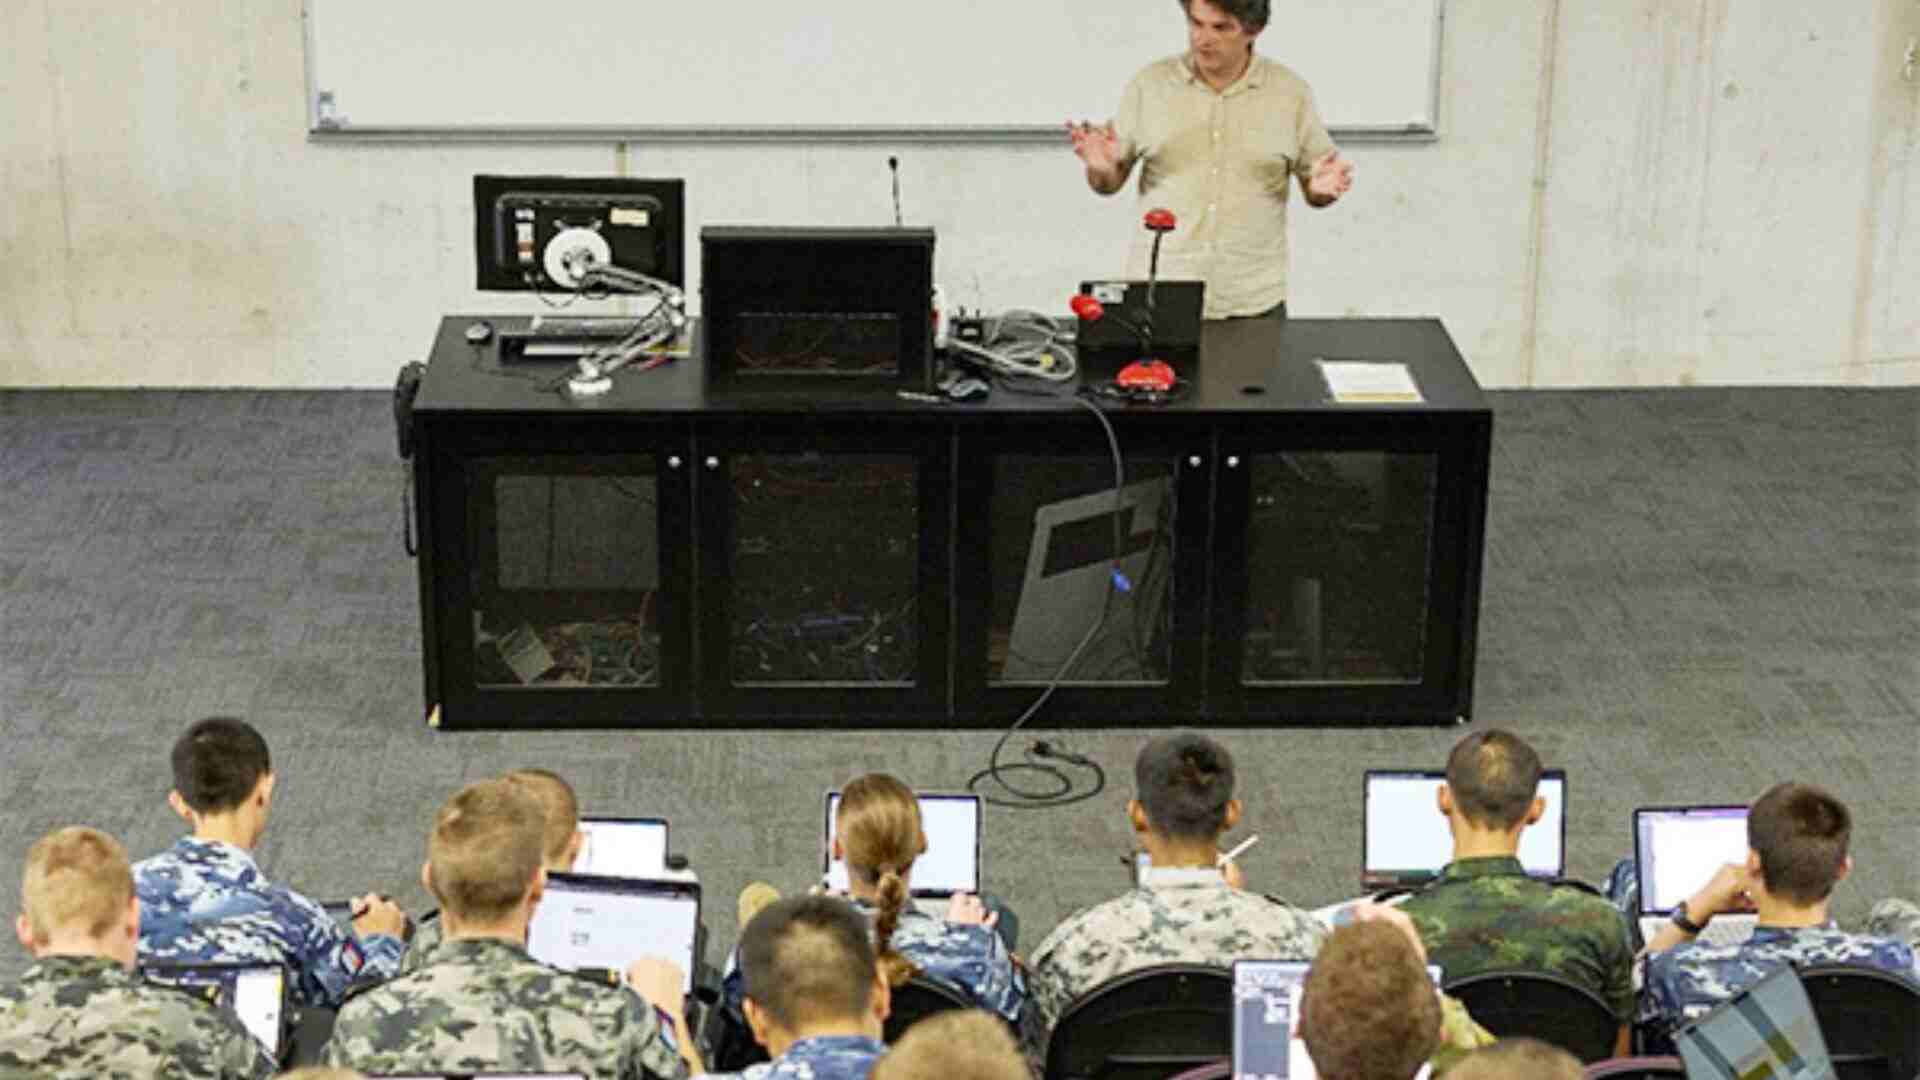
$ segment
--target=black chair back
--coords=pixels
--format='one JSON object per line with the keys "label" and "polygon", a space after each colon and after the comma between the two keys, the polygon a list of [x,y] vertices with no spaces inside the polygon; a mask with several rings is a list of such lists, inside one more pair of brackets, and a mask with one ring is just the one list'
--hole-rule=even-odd
{"label": "black chair back", "polygon": [[1584,1071],[1584,1080],[1688,1080],[1685,1068],[1679,1057],[1670,1056],[1639,1056],[1611,1058],[1587,1065]]}
{"label": "black chair back", "polygon": [[1821,965],[1798,971],[1827,1043],[1839,1080],[1910,1080],[1920,1073],[1920,987],[1897,975],[1881,970],[1839,965]]}
{"label": "black chair back", "polygon": [[913,1024],[929,1016],[949,1010],[970,1008],[974,1004],[963,992],[947,983],[929,978],[923,974],[916,974],[905,983],[892,989],[890,1011],[884,1026],[884,1041],[891,1046]]}
{"label": "black chair back", "polygon": [[1064,1009],[1047,1044],[1045,1080],[1161,1080],[1231,1055],[1233,994],[1232,974],[1224,969],[1191,963],[1154,966],[1124,974],[1089,991]]}
{"label": "black chair back", "polygon": [[1590,990],[1563,978],[1537,970],[1487,972],[1446,983],[1445,992],[1463,1001],[1474,1020],[1498,1037],[1530,1036],[1563,1048],[1588,1065],[1614,1056],[1620,1023],[1610,1007]]}

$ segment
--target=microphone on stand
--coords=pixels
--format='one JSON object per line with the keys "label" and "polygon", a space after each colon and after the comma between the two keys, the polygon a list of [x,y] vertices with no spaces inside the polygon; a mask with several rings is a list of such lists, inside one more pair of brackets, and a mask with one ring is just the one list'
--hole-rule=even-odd
{"label": "microphone on stand", "polygon": [[1147,352],[1153,352],[1152,333],[1154,319],[1158,256],[1163,236],[1175,228],[1177,220],[1172,212],[1162,207],[1148,210],[1144,216],[1144,226],[1154,234],[1150,258],[1150,270],[1146,306],[1145,320],[1148,333]]}

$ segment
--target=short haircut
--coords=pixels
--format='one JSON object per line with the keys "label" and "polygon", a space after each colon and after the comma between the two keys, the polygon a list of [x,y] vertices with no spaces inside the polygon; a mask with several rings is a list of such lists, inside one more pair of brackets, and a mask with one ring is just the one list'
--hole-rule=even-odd
{"label": "short haircut", "polygon": [[779,900],[760,911],[743,930],[738,947],[745,994],[782,1026],[792,1031],[811,1023],[849,1020],[866,1015],[870,1007],[878,968],[866,918],[848,903],[835,897],[808,895]]}
{"label": "short haircut", "polygon": [[1542,771],[1539,755],[1525,740],[1506,730],[1491,729],[1466,736],[1455,745],[1447,760],[1446,781],[1456,807],[1473,824],[1483,828],[1512,829],[1525,819],[1536,793]]}
{"label": "short haircut", "polygon": [[[1270,0],[1210,0],[1211,4],[1238,21],[1245,32],[1256,33],[1264,29],[1270,18]],[[1177,0],[1183,11],[1191,13],[1191,0]]]}
{"label": "short haircut", "polygon": [[1139,753],[1135,766],[1137,797],[1154,832],[1173,839],[1211,840],[1224,830],[1227,807],[1233,797],[1235,778],[1233,757],[1220,743],[1198,733],[1182,732],[1152,740]]}
{"label": "short haircut", "polygon": [[252,795],[262,777],[271,772],[271,762],[266,741],[252,725],[235,717],[216,716],[195,722],[174,744],[171,757],[175,789],[191,809],[201,813],[218,813],[238,808]]}
{"label": "short haircut", "polygon": [[69,826],[47,834],[32,845],[27,856],[22,885],[22,907],[34,939],[45,942],[56,932],[80,932],[93,939],[103,938],[115,925],[125,920],[134,889],[130,865],[123,845],[100,830],[82,826]]}
{"label": "short haircut", "polygon": [[544,816],[543,845],[545,861],[551,865],[564,856],[579,828],[579,812],[576,794],[568,782],[552,771],[536,768],[523,768],[506,773],[505,779],[526,791],[541,806]]}
{"label": "short haircut", "polygon": [[1796,783],[1781,783],[1768,790],[1750,807],[1747,823],[1749,846],[1758,854],[1765,886],[1770,893],[1797,904],[1809,905],[1829,898],[1843,871],[1849,850],[1851,817],[1846,805],[1819,787]]}
{"label": "short haircut", "polygon": [[1566,1050],[1532,1037],[1509,1037],[1464,1056],[1446,1073],[1450,1080],[1582,1080],[1585,1074],[1582,1062]]}
{"label": "short haircut", "polygon": [[915,1023],[872,1068],[871,1080],[1030,1080],[1030,1073],[1005,1021],[981,1009],[958,1009],[942,1012]]}
{"label": "short haircut", "polygon": [[1438,994],[1412,942],[1400,928],[1386,922],[1362,922],[1335,929],[1312,961],[1301,1000],[1300,1033],[1320,1076],[1328,1080],[1409,1080],[1434,1052],[1441,1038],[1441,1008]]}
{"label": "short haircut", "polygon": [[464,921],[494,922],[506,918],[519,904],[543,866],[542,839],[545,819],[538,802],[522,787],[502,778],[469,784],[453,796],[438,812],[429,842],[431,888],[447,913]]}

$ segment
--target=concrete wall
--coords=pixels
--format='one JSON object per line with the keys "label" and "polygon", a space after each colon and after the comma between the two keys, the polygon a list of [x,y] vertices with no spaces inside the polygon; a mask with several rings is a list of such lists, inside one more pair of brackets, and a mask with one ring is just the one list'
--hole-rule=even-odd
{"label": "concrete wall", "polygon": [[[901,156],[906,217],[939,230],[939,277],[962,304],[1059,308],[1075,281],[1121,267],[1135,213],[1130,199],[1090,196],[1065,146],[632,146],[313,143],[306,139],[300,0],[7,0],[0,20],[0,385],[385,386],[400,363],[420,358],[440,312],[533,310],[531,299],[472,291],[470,177],[476,171],[685,176],[696,223],[888,223],[887,155]],[[1920,382],[1920,168],[1914,164],[1920,77],[1902,71],[1907,41],[1920,35],[1920,0],[1447,0],[1440,142],[1352,146],[1359,186],[1331,212],[1296,211],[1293,309],[1299,314],[1439,314],[1488,386],[1805,382],[1865,385]],[[1267,51],[1284,57],[1284,4],[1279,4]],[[1181,42],[1177,16],[1155,8],[1174,51]]]}

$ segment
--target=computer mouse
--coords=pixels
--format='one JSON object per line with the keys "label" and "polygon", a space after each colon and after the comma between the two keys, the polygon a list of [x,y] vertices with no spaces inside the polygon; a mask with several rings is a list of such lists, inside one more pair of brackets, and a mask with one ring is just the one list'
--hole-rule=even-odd
{"label": "computer mouse", "polygon": [[952,382],[946,386],[945,391],[951,400],[959,402],[969,402],[983,400],[990,396],[991,388],[987,383],[975,377],[963,377]]}

